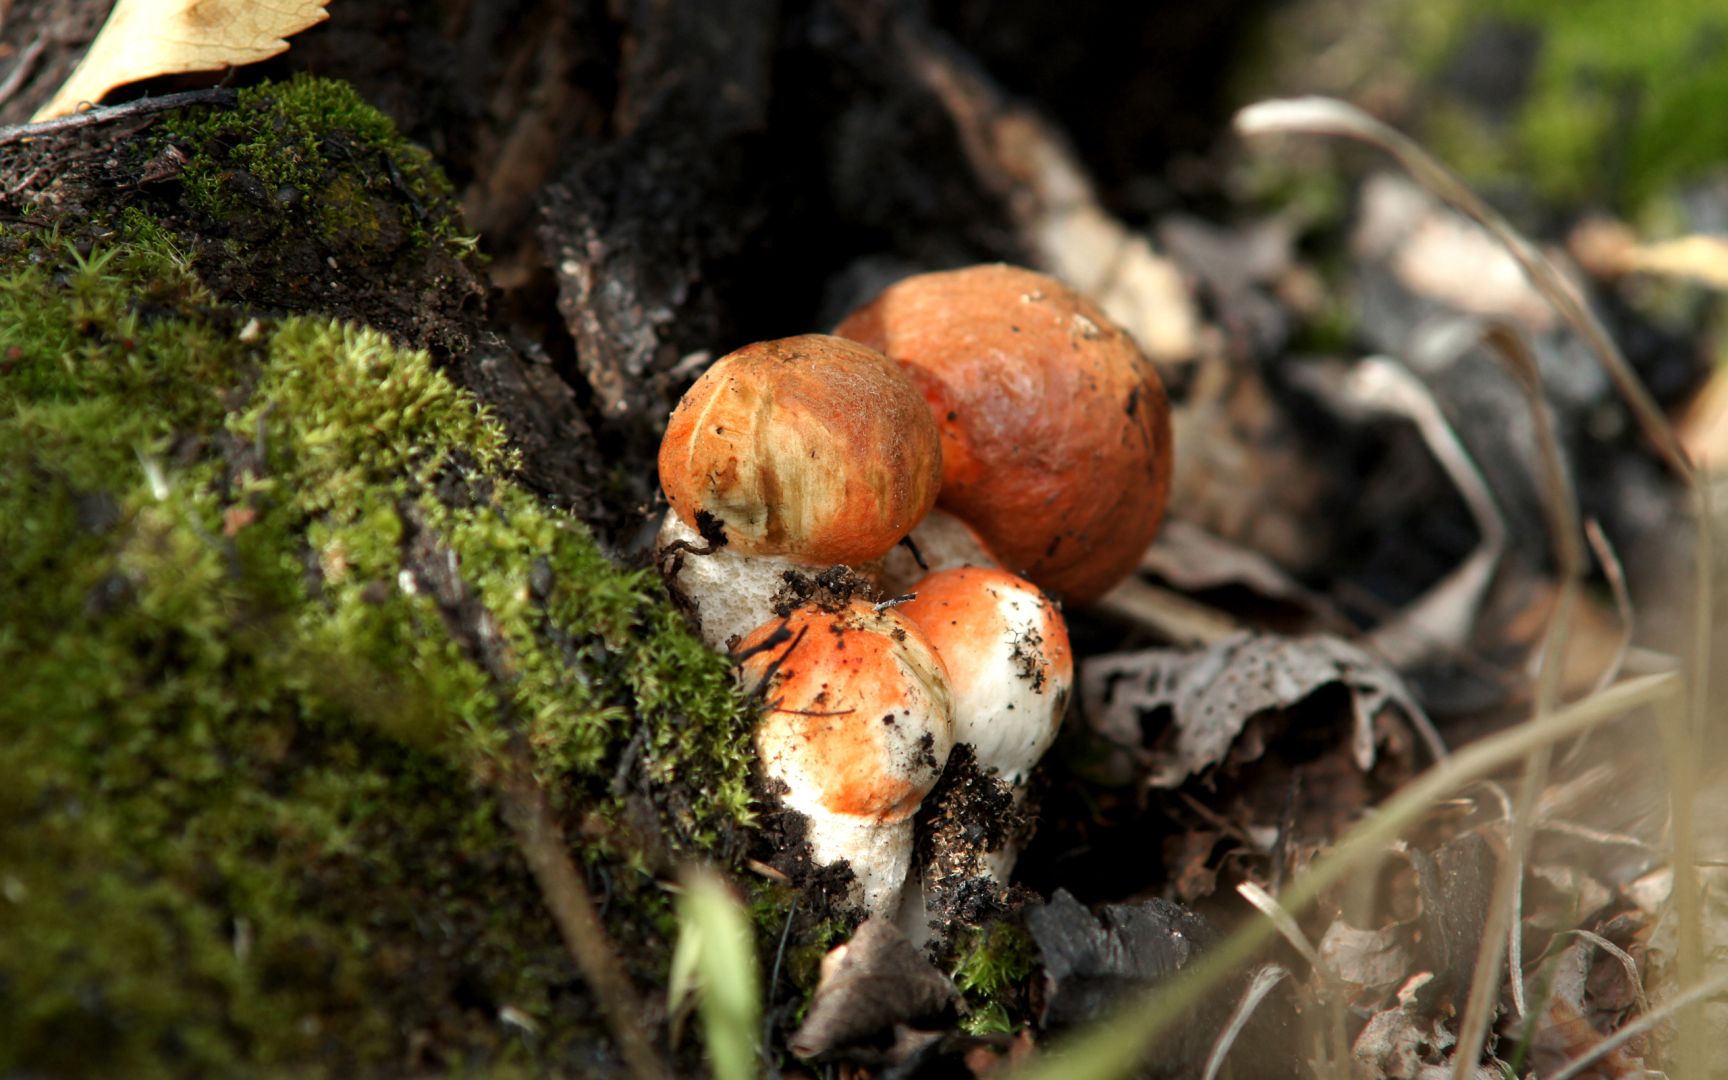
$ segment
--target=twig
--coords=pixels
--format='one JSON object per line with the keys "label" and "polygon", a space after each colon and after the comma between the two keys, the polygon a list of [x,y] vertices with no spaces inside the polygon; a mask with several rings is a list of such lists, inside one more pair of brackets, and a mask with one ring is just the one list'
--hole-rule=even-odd
{"label": "twig", "polygon": [[229,106],[238,102],[238,92],[232,89],[218,88],[190,91],[151,98],[143,98],[113,106],[95,107],[75,114],[38,123],[0,127],[0,145],[27,140],[85,126],[197,105],[216,105]]}
{"label": "twig", "polygon": [[1234,1042],[1255,1010],[1277,983],[1287,976],[1288,972],[1278,964],[1268,964],[1258,969],[1238,1003],[1226,1027],[1215,1042],[1208,1060],[1202,1080],[1215,1080]]}
{"label": "twig", "polygon": [[565,837],[553,815],[543,787],[533,775],[531,750],[518,732],[510,738],[504,775],[498,787],[502,809],[569,951],[577,963],[635,1080],[659,1080],[667,1074],[641,1023],[642,1011],[627,975],[601,924],[591,895],[573,863]]}
{"label": "twig", "polygon": [[9,100],[24,85],[47,44],[47,36],[37,36],[25,49],[3,83],[0,83],[0,105]]}

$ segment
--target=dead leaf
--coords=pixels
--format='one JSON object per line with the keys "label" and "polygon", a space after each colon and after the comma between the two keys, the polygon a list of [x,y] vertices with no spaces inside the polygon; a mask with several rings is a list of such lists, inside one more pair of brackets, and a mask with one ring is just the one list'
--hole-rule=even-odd
{"label": "dead leaf", "polygon": [[[1548,1003],[1538,1016],[1530,1038],[1527,1061],[1539,1075],[1552,1074],[1599,1043],[1609,1033],[1594,1029],[1589,1019],[1589,977],[1598,947],[1583,939],[1564,949],[1553,966]],[[1643,1076],[1644,1061],[1626,1045],[1613,1050],[1582,1076],[1610,1080],[1624,1080]],[[1526,999],[1537,1002],[1545,972],[1540,971],[1526,980]],[[1524,1023],[1516,1020],[1509,1025],[1508,1034],[1514,1034]]]}
{"label": "dead leaf", "polygon": [[1141,569],[1159,576],[1176,588],[1192,592],[1235,584],[1244,586],[1264,597],[1310,606],[1320,603],[1319,598],[1259,552],[1219,537],[1187,520],[1173,517],[1166,520],[1155,542],[1142,556]]}
{"label": "dead leaf", "polygon": [[34,123],[73,113],[83,102],[97,103],[112,88],[160,75],[215,70],[257,62],[287,50],[285,39],[329,17],[323,9],[328,0],[119,0],[89,51],[56,95],[33,116]]}
{"label": "dead leaf", "polygon": [[[1116,1012],[1127,1001],[1136,1000],[1192,964],[1223,937],[1201,915],[1160,898],[1133,904],[1104,905],[1093,912],[1060,887],[1046,904],[1029,903],[1024,909],[1025,925],[1034,938],[1044,973],[1033,994],[1043,997],[1039,1024],[1046,1033],[1092,1023]],[[1236,975],[1190,1007],[1188,1018],[1148,1048],[1135,1073],[1146,1080],[1169,1080],[1198,1077],[1253,977],[1240,969]],[[1274,996],[1252,1009],[1230,1049],[1230,1067],[1238,1080],[1289,1080],[1295,1074],[1287,1051],[1295,1038],[1295,1018],[1288,999]]]}
{"label": "dead leaf", "polygon": [[1689,456],[1703,468],[1718,472],[1728,468],[1728,367],[1718,366],[1687,407],[1680,421],[1677,433]]}
{"label": "dead leaf", "polygon": [[1580,223],[1567,238],[1568,250],[1585,269],[1598,277],[1615,277],[1635,272],[1688,279],[1718,290],[1728,290],[1728,238],[1706,234],[1696,234],[1640,245],[1632,228],[1618,221],[1597,216]]}
{"label": "dead leaf", "polygon": [[1351,691],[1354,719],[1352,754],[1358,766],[1367,772],[1376,760],[1375,716],[1388,705],[1395,705],[1420,729],[1429,729],[1424,715],[1394,671],[1361,649],[1329,634],[1289,638],[1240,631],[1200,651],[1156,650],[1096,656],[1083,664],[1080,682],[1083,711],[1094,732],[1121,746],[1137,747],[1143,744],[1142,717],[1158,708],[1171,707],[1176,738],[1151,751],[1149,785],[1170,788],[1224,760],[1254,714],[1295,705],[1324,685],[1339,682]]}
{"label": "dead leaf", "polygon": [[1405,945],[1410,930],[1403,924],[1396,924],[1377,930],[1362,930],[1351,926],[1340,917],[1329,926],[1317,949],[1330,973],[1363,991],[1382,993],[1405,978],[1411,967],[1411,957]]}
{"label": "dead leaf", "polygon": [[1530,282],[1508,249],[1478,224],[1441,205],[1440,201],[1407,178],[1380,172],[1363,184],[1360,214],[1352,241],[1356,254],[1369,262],[1385,262],[1401,284],[1412,293],[1435,300],[1457,311],[1512,319],[1537,332],[1554,329],[1558,322],[1552,306]]}
{"label": "dead leaf", "polygon": [[1058,132],[1032,112],[1010,105],[993,86],[956,61],[951,52],[908,31],[901,44],[914,72],[942,102],[957,129],[972,168],[982,183],[1003,198],[1027,248],[1041,269],[1093,299],[1111,319],[1124,328],[1156,364],[1171,364],[1191,359],[1198,350],[1199,316],[1178,267],[1156,253],[1146,239],[1106,212],[1099,203],[1090,178]]}
{"label": "dead leaf", "polygon": [[1439,1056],[1456,1042],[1455,1036],[1447,1030],[1441,1018],[1422,1017],[1401,1006],[1379,1012],[1370,1019],[1352,1047],[1352,1057],[1376,1072],[1368,1074],[1390,1080],[1413,1080],[1429,1066],[1443,1059]]}
{"label": "dead leaf", "polygon": [[1321,508],[1329,479],[1304,448],[1290,420],[1253,365],[1234,363],[1218,349],[1203,354],[1196,366],[1186,398],[1173,406],[1174,467],[1170,492],[1169,513],[1192,522],[1215,535],[1268,556],[1279,565],[1299,573],[1316,568],[1324,558],[1330,542],[1330,520]]}
{"label": "dead leaf", "polygon": [[821,978],[808,1014],[787,1045],[800,1057],[808,1059],[871,1039],[901,1022],[940,1013],[960,996],[951,981],[936,970],[889,920],[876,915],[867,920],[847,943],[831,951],[823,958]]}

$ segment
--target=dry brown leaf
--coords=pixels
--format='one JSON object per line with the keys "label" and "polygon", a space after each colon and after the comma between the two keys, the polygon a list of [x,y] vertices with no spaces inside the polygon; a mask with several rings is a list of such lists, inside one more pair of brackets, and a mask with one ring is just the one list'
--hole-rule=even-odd
{"label": "dry brown leaf", "polygon": [[847,943],[832,950],[822,961],[820,981],[806,1017],[787,1045],[800,1057],[808,1059],[872,1037],[907,1020],[939,1012],[959,996],[950,980],[935,969],[889,920],[876,916],[867,920]]}
{"label": "dry brown leaf", "polygon": [[214,70],[257,62],[287,50],[286,38],[329,17],[323,9],[328,0],[118,0],[96,41],[58,93],[33,116],[33,123],[73,113],[84,102],[96,103],[114,87],[161,75]]}
{"label": "dry brown leaf", "polygon": [[1177,517],[1166,518],[1158,537],[1143,555],[1139,568],[1158,575],[1178,589],[1194,592],[1230,585],[1242,585],[1265,597],[1311,606],[1318,605],[1318,598],[1264,555],[1252,549],[1216,536],[1195,524]]}
{"label": "dry brown leaf", "polygon": [[1410,933],[1406,924],[1395,924],[1379,930],[1362,930],[1349,925],[1343,918],[1335,918],[1317,947],[1327,969],[1344,982],[1359,990],[1382,993],[1407,978],[1413,961],[1405,943]]}
{"label": "dry brown leaf", "polygon": [[1338,682],[1350,689],[1355,720],[1351,754],[1364,772],[1375,764],[1377,737],[1374,718],[1387,705],[1396,705],[1435,746],[1426,718],[1395,672],[1363,650],[1334,636],[1319,635],[1291,638],[1239,632],[1198,651],[1151,650],[1094,657],[1081,669],[1081,698],[1087,720],[1096,732],[1118,745],[1137,746],[1142,742],[1141,716],[1155,709],[1170,706],[1176,731],[1172,746],[1151,749],[1150,785],[1169,788],[1223,760],[1252,716],[1271,709],[1291,707],[1325,684]]}

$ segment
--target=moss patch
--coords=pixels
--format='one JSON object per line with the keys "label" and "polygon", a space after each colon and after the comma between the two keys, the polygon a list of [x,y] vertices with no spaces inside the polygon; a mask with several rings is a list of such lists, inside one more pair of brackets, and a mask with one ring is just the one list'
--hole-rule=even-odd
{"label": "moss patch", "polygon": [[364,322],[402,344],[454,355],[468,350],[483,292],[473,238],[465,236],[453,190],[425,151],[405,141],[385,118],[340,82],[301,77],[241,90],[236,104],[195,106],[146,118],[133,124],[79,127],[8,147],[0,153],[1,205],[34,221],[60,221],[83,252],[111,242],[125,218],[149,220],[184,251],[190,267],[216,299],[274,313],[315,311]]}
{"label": "moss patch", "polygon": [[963,1028],[973,1034],[1012,1031],[1030,1021],[1027,993],[1027,981],[1033,969],[1033,943],[1029,934],[1023,927],[1007,921],[997,921],[982,928],[962,930],[956,949],[962,958],[954,975],[955,984],[965,997],[972,1011],[962,1022]]}
{"label": "moss patch", "polygon": [[513,456],[498,428],[419,353],[401,350],[376,331],[309,317],[256,321],[207,292],[161,219],[139,210],[116,223],[116,238],[82,258],[51,234],[0,232],[0,611],[0,667],[9,682],[0,699],[0,1073],[190,1075],[250,1070],[347,1074],[496,1065],[518,1059],[583,1071],[596,1060],[598,1020],[487,792],[507,722],[524,729],[638,983],[662,981],[673,915],[653,875],[683,856],[736,858],[748,813],[746,715],[722,659],[700,648],[651,578],[610,565],[578,521],[544,506],[512,481]]}

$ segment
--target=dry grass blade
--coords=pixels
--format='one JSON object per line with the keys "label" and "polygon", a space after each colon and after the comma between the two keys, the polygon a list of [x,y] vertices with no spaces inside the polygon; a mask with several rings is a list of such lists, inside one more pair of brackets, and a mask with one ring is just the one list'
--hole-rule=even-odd
{"label": "dry grass blade", "polygon": [[1274,986],[1289,974],[1278,964],[1267,964],[1257,971],[1239,1001],[1225,1029],[1221,1032],[1210,1053],[1202,1080],[1215,1080],[1236,1039],[1250,1017]]}
{"label": "dry grass blade", "polygon": [[[1709,998],[1728,990],[1728,974],[1697,985],[1671,999],[1661,1007],[1641,1017],[1636,1021],[1623,1027],[1545,1080],[1571,1080],[1631,1039],[1649,1030],[1676,1012],[1693,1009]],[[1679,1075],[1703,1075],[1700,1073],[1682,1073]]]}
{"label": "dry grass blade", "polygon": [[1508,248],[1535,286],[1566,320],[1579,328],[1649,436],[1678,475],[1691,476],[1693,469],[1675,432],[1594,313],[1579,301],[1550,262],[1493,209],[1415,142],[1353,106],[1334,99],[1313,97],[1262,102],[1242,109],[1235,117],[1235,129],[1244,136],[1286,133],[1301,133],[1340,136],[1367,142],[1389,153],[1422,185],[1485,227]]}
{"label": "dry grass blade", "polygon": [[[1693,741],[1685,713],[1676,703],[1665,703],[1656,710],[1669,768],[1670,828],[1673,844],[1674,881],[1672,895],[1678,917],[1678,943],[1675,960],[1680,985],[1696,986],[1701,978],[1703,960],[1702,885],[1698,871],[1698,843],[1694,826],[1697,743]],[[1679,1059],[1670,1071],[1686,1077],[1705,1075],[1703,1021],[1700,1008],[1686,1008],[1679,1017]]]}
{"label": "dry grass blade", "polygon": [[1622,965],[1628,976],[1629,982],[1634,992],[1635,1000],[1640,1016],[1649,1013],[1651,1009],[1635,960],[1631,955],[1610,941],[1593,932],[1581,929],[1560,932],[1564,934],[1570,934],[1584,939],[1614,956]]}
{"label": "dry grass blade", "polygon": [[[1536,358],[1522,334],[1509,324],[1491,320],[1483,324],[1482,338],[1506,363],[1526,397],[1531,412],[1542,463],[1544,508],[1560,578],[1559,594],[1544,637],[1533,711],[1535,722],[1550,714],[1557,704],[1571,618],[1586,568],[1576,503],[1543,388]],[[1526,854],[1534,834],[1539,800],[1547,784],[1552,745],[1535,749],[1528,758],[1514,810],[1508,850],[1497,871],[1493,899],[1460,1029],[1453,1067],[1453,1080],[1463,1080],[1472,1073],[1485,1043],[1496,1002],[1503,946],[1508,963],[1513,999],[1520,1018],[1529,1012],[1524,998],[1521,945],[1522,884]]]}
{"label": "dry grass blade", "polygon": [[[1286,909],[1298,911],[1361,864],[1378,857],[1401,832],[1418,821],[1434,804],[1477,780],[1586,729],[1642,707],[1676,699],[1683,685],[1676,674],[1665,673],[1626,679],[1595,696],[1471,744],[1425,772],[1382,805],[1374,816],[1358,824],[1296,880],[1282,898]],[[1119,1015],[1057,1045],[1053,1051],[1014,1075],[1020,1080],[1108,1080],[1130,1074],[1145,1049],[1173,1025],[1189,1015],[1195,1002],[1263,947],[1275,931],[1271,922],[1253,921],[1154,992],[1130,1004]]]}
{"label": "dry grass blade", "polygon": [[1294,917],[1272,896],[1252,881],[1244,881],[1237,886],[1237,890],[1246,900],[1270,919],[1279,931],[1313,968],[1317,972],[1324,973],[1325,969],[1320,954],[1301,930]]}

